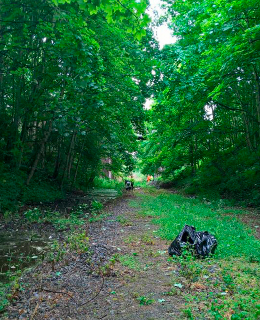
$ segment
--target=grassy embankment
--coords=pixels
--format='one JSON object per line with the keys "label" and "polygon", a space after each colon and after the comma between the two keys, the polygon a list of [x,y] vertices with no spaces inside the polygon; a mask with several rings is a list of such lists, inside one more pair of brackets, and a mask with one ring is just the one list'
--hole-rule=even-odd
{"label": "grassy embankment", "polygon": [[260,318],[260,288],[259,284],[260,274],[260,241],[255,238],[253,230],[241,223],[237,217],[248,214],[246,210],[224,207],[221,201],[210,202],[204,203],[197,199],[186,198],[180,195],[161,191],[153,190],[140,195],[139,201],[132,202],[133,206],[141,207],[140,215],[153,217],[153,223],[159,224],[158,235],[164,239],[172,241],[186,224],[195,226],[197,231],[206,230],[215,235],[218,241],[218,247],[215,255],[206,259],[196,259],[189,254],[179,257],[169,258],[175,268],[172,277],[172,289],[165,295],[180,295],[185,301],[185,306],[182,311],[184,316],[189,319],[246,319],[251,320]]}

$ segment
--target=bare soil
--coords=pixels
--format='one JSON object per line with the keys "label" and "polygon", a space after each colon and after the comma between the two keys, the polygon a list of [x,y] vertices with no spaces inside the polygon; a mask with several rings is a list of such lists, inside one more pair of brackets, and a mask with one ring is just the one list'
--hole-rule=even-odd
{"label": "bare soil", "polygon": [[137,210],[129,205],[129,200],[135,198],[134,192],[129,194],[108,204],[105,211],[111,215],[102,220],[85,226],[86,232],[90,240],[90,252],[71,255],[54,265],[44,262],[23,276],[19,283],[19,289],[13,291],[13,299],[3,319],[52,319],[76,319],[93,320],[97,319],[114,320],[137,320],[141,319],[152,320],[181,319],[180,310],[184,305],[183,297],[176,295],[163,295],[172,288],[171,277],[173,272],[175,272],[173,264],[168,261],[167,249],[169,244],[157,237],[155,231],[157,227],[151,223],[151,218],[138,215]]}

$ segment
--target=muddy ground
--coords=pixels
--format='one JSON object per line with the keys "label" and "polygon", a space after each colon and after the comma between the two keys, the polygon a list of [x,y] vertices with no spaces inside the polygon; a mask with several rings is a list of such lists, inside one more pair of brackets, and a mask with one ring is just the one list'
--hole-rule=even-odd
{"label": "muddy ground", "polygon": [[[45,261],[31,271],[24,274],[12,295],[13,299],[11,304],[2,319],[25,319],[36,320],[47,319],[56,320],[75,319],[93,320],[97,319],[114,320],[165,320],[186,318],[182,311],[185,307],[184,295],[178,293],[178,284],[173,284],[173,279],[179,279],[178,265],[172,262],[167,253],[169,243],[159,238],[156,234],[157,226],[151,223],[152,217],[139,215],[137,208],[131,206],[131,200],[140,201],[137,194],[143,190],[137,190],[107,204],[105,208],[107,215],[104,219],[84,226],[84,231],[89,238],[89,252],[66,255],[59,263],[54,264]],[[182,280],[187,291],[198,291],[206,289],[200,284],[193,283],[191,287]],[[248,216],[246,223],[253,226],[259,223],[259,217],[255,221]],[[212,270],[212,277],[216,271]],[[175,286],[175,292],[171,291]]]}
{"label": "muddy ground", "polygon": [[137,215],[137,210],[129,205],[129,201],[136,196],[131,193],[108,204],[105,211],[111,214],[101,221],[86,225],[86,232],[90,240],[90,252],[80,254],[71,255],[62,261],[53,265],[46,262],[38,266],[32,271],[25,274],[20,281],[19,289],[13,293],[13,301],[8,310],[8,315],[2,319],[82,319],[86,320],[103,319],[120,320],[125,319],[161,319],[179,319],[180,308],[184,303],[179,296],[165,296],[164,293],[169,291],[172,285],[171,276],[174,269],[168,258],[167,249],[169,244],[155,236],[156,226],[151,223],[151,218]]}

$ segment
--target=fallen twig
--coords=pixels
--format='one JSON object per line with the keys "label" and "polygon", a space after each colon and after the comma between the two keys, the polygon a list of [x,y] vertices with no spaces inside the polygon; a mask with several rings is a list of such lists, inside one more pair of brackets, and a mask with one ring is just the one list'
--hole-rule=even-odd
{"label": "fallen twig", "polygon": [[102,283],[100,288],[96,294],[90,299],[83,303],[78,305],[80,307],[89,303],[92,301],[99,295],[103,288],[104,284],[104,278],[103,274],[101,274],[102,278]]}
{"label": "fallen twig", "polygon": [[[41,298],[40,296],[38,300],[38,301],[34,310],[30,318],[30,320],[33,320],[38,310],[40,304]],[[41,272],[40,277],[40,287],[42,287],[42,284],[43,276]],[[30,302],[29,303],[30,305]]]}
{"label": "fallen twig", "polygon": [[52,290],[44,288],[41,288],[42,291],[54,293],[59,294],[63,294],[68,295],[71,299],[75,301],[76,305],[77,303],[73,296],[67,292],[59,291]]}
{"label": "fallen twig", "polygon": [[65,294],[69,296],[76,304],[79,307],[83,306],[91,302],[92,301],[99,295],[102,290],[104,285],[104,280],[105,282],[103,274],[101,274],[102,278],[102,283],[100,288],[96,294],[90,299],[81,304],[78,304],[72,295],[67,292],[59,291],[52,290],[41,287],[40,289],[43,291],[59,294]]}
{"label": "fallen twig", "polygon": [[30,319],[31,320],[33,320],[36,314],[39,307],[39,301],[36,305],[35,309],[34,310]]}

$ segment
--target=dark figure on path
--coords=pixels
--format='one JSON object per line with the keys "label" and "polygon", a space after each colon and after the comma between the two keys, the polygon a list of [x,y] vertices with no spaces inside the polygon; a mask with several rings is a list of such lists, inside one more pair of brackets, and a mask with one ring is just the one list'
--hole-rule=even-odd
{"label": "dark figure on path", "polygon": [[133,182],[129,180],[125,180],[125,187],[127,191],[130,190],[132,190],[133,192],[134,187],[134,183]]}

